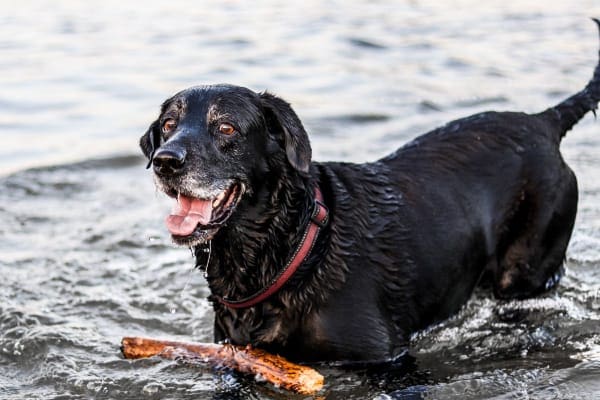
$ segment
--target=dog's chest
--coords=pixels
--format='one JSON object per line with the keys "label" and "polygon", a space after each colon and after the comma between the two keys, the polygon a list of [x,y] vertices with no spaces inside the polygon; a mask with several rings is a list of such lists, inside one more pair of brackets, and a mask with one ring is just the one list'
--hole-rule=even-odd
{"label": "dog's chest", "polygon": [[223,328],[224,337],[219,340],[228,340],[234,344],[245,345],[250,344],[274,353],[283,355],[293,360],[302,360],[307,361],[314,360],[321,361],[325,355],[332,351],[326,347],[331,344],[321,326],[315,325],[316,320],[310,314],[291,318],[283,309],[279,309],[275,312],[268,312],[261,315],[253,315],[253,311],[237,312],[227,310],[216,314],[217,321],[216,325]]}
{"label": "dog's chest", "polygon": [[[359,318],[355,319],[350,329],[334,316],[315,312],[291,315],[283,308],[268,308],[267,312],[256,314],[256,310],[246,310],[239,312],[232,310],[222,310],[216,314],[217,326],[222,326],[225,337],[220,340],[227,339],[235,344],[244,345],[249,344],[286,357],[292,360],[313,361],[343,360],[360,359],[390,359],[390,346],[387,332],[379,332],[376,325],[372,323],[366,323]],[[365,332],[365,327],[370,327],[368,335]]]}
{"label": "dog's chest", "polygon": [[281,307],[275,307],[268,305],[264,305],[261,307],[253,307],[248,309],[238,310],[225,308],[216,311],[217,326],[221,326],[225,338],[234,343],[242,345],[249,344],[257,345],[264,344],[272,344],[285,345],[289,337],[293,335],[298,325],[285,309]]}

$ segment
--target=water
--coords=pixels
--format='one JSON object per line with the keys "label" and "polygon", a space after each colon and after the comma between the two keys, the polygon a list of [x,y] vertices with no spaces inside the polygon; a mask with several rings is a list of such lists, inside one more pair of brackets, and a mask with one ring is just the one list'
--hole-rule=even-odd
{"label": "water", "polygon": [[[100,3],[68,1],[5,3],[0,18],[0,304],[0,399],[43,399],[287,398],[288,394],[237,376],[155,359],[130,362],[120,358],[118,347],[121,336],[143,335],[184,340],[211,341],[212,317],[202,274],[189,272],[193,262],[189,252],[171,245],[162,220],[171,203],[155,191],[137,149],[137,139],[153,119],[162,100],[179,89],[198,83],[231,82],[259,90],[270,89],[292,102],[311,134],[315,158],[360,161],[378,158],[415,136],[454,118],[488,109],[538,111],[584,86],[596,62],[597,34],[588,16],[600,16],[600,6],[592,0],[574,2],[500,1],[409,1],[397,3],[304,1],[302,5],[244,2],[144,2],[143,6],[114,1]],[[562,151],[579,178],[581,200],[574,234],[567,255],[567,272],[558,289],[533,300],[500,302],[478,291],[458,316],[413,337],[411,354],[417,359],[411,370],[371,373],[322,367],[327,383],[323,395],[331,399],[490,399],[600,399],[600,125],[588,116],[563,142]]]}

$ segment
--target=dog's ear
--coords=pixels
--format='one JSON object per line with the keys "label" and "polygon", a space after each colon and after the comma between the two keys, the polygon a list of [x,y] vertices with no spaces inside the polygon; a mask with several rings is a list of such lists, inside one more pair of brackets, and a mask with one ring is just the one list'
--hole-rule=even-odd
{"label": "dog's ear", "polygon": [[284,136],[285,149],[288,161],[295,169],[304,174],[308,174],[311,160],[311,149],[308,136],[301,122],[296,114],[288,103],[282,99],[266,92],[260,94],[261,100],[265,114],[266,121],[268,126],[273,133],[282,131]]}
{"label": "dog's ear", "polygon": [[142,150],[144,154],[149,160],[149,161],[146,167],[148,169],[151,165],[153,160],[154,154],[160,145],[160,138],[159,123],[157,119],[150,125],[148,129],[145,133],[140,139],[139,143]]}

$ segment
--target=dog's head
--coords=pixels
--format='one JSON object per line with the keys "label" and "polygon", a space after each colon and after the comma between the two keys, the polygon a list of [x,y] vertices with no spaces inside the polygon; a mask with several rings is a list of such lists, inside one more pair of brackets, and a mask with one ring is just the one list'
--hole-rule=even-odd
{"label": "dog's head", "polygon": [[157,187],[169,196],[178,200],[172,215],[168,216],[166,222],[175,242],[184,245],[193,245],[207,241],[236,213],[236,209],[259,189],[266,174],[272,173],[274,167],[269,160],[282,159],[286,165],[277,167],[291,169],[295,174],[308,175],[311,157],[311,150],[308,137],[299,119],[287,102],[269,93],[257,93],[245,88],[227,85],[193,87],[183,91],[164,101],[159,118],[152,123],[140,140],[141,149],[149,160],[148,167],[152,166]]}

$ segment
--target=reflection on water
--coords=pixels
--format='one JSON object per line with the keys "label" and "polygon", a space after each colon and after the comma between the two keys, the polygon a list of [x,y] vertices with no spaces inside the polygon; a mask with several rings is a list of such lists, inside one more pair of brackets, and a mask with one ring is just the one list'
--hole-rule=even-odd
{"label": "reflection on water", "polygon": [[[0,398],[286,398],[285,394],[234,376],[157,360],[124,361],[117,354],[120,337],[137,334],[186,340],[211,340],[212,316],[202,275],[188,273],[192,260],[188,251],[172,247],[161,221],[169,202],[157,195],[137,153],[137,140],[166,96],[191,84],[229,82],[273,91],[292,102],[311,133],[315,158],[359,161],[378,158],[416,135],[452,119],[485,109],[540,110],[582,87],[592,73],[598,46],[596,31],[587,16],[600,15],[600,7],[593,1],[580,1],[577,8],[566,2],[492,1],[483,6],[472,0],[449,2],[409,1],[396,4],[361,2],[308,1],[298,5],[244,2],[146,2],[143,6],[113,1],[98,3],[67,1],[19,4],[0,16],[4,34],[0,37],[0,137],[0,221]],[[363,372],[321,368],[327,378],[326,398],[433,398],[454,399],[515,398],[595,398],[600,389],[600,125],[586,117],[563,142],[563,153],[578,175],[581,190],[578,220],[568,255],[568,271],[557,291],[526,301],[499,302],[479,291],[458,316],[413,337],[415,364],[407,371]],[[58,164],[28,171],[29,166]]]}

